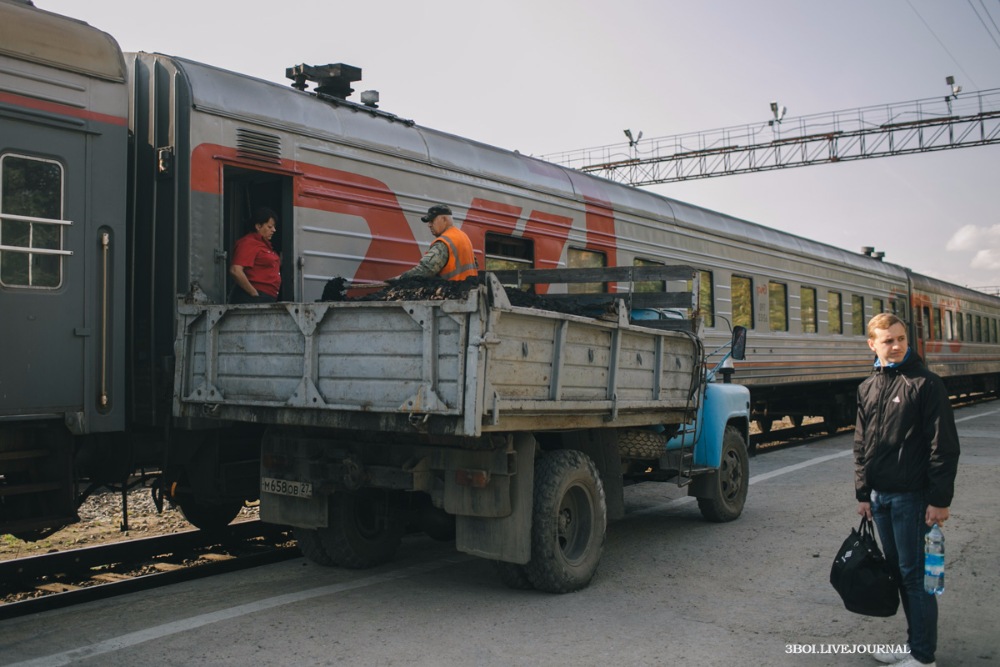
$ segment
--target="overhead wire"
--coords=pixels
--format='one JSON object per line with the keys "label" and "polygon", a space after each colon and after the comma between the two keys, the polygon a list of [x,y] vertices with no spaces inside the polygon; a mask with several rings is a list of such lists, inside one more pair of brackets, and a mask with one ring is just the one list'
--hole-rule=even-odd
{"label": "overhead wire", "polygon": [[[985,0],[980,0],[980,4],[983,8],[984,12],[989,19],[995,31],[1000,35],[1000,29],[996,22],[993,18],[991,13],[985,3]],[[994,41],[996,44],[997,42],[995,39]],[[1000,44],[997,45],[1000,47]]]}
{"label": "overhead wire", "polygon": [[[967,0],[970,7],[976,15],[983,27],[986,31],[990,38],[1000,51],[1000,44],[980,14],[971,0]],[[992,23],[992,16],[990,16],[984,4],[983,5],[984,12],[986,11]],[[994,28],[996,28],[996,24],[994,23]],[[982,0],[979,1],[982,5]]]}
{"label": "overhead wire", "polygon": [[978,88],[972,77],[965,70],[959,62],[936,33],[912,3],[911,0],[906,0],[907,4],[925,26],[931,34],[963,74],[966,80],[968,80],[974,87]]}

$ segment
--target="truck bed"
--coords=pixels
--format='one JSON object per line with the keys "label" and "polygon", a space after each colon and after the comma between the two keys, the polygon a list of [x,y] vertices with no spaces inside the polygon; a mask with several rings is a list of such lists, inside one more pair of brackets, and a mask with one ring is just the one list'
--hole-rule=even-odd
{"label": "truck bed", "polygon": [[688,422],[697,408],[702,352],[700,341],[690,333],[631,325],[621,303],[613,321],[511,305],[502,284],[490,273],[482,284],[460,299],[405,301],[360,301],[234,305],[180,303],[175,372],[174,415],[180,418],[213,418],[288,425],[477,437],[487,432],[636,426]]}

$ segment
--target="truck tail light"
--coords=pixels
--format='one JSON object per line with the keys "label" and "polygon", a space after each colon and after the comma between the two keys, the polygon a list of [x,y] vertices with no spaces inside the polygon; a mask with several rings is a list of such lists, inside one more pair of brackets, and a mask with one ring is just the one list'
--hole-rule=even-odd
{"label": "truck tail light", "polygon": [[478,488],[485,488],[489,483],[490,479],[490,475],[489,471],[480,469],[459,469],[455,471],[455,481],[457,485],[462,486]]}

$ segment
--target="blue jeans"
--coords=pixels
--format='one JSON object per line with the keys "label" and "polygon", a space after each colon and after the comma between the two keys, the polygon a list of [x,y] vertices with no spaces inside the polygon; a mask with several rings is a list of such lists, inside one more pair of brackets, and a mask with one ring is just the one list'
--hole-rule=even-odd
{"label": "blue jeans", "polygon": [[934,662],[937,642],[937,595],[925,593],[923,585],[924,561],[924,536],[930,529],[925,523],[926,502],[923,492],[873,492],[871,506],[873,518],[877,528],[886,560],[897,565],[900,576],[901,601],[908,624],[908,641],[912,657],[923,663]]}

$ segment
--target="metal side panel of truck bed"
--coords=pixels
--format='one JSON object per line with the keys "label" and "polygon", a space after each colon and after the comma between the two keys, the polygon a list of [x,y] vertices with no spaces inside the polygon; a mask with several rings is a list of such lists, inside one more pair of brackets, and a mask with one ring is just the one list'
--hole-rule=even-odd
{"label": "metal side panel of truck bed", "polygon": [[177,418],[211,418],[288,425],[476,437],[488,431],[505,431],[637,426],[686,421],[697,407],[702,351],[699,339],[685,332],[656,330],[629,324],[624,312],[609,321],[511,305],[501,284],[490,274],[484,284],[459,299],[407,301],[360,301],[231,305],[180,303],[176,357],[174,411]]}

